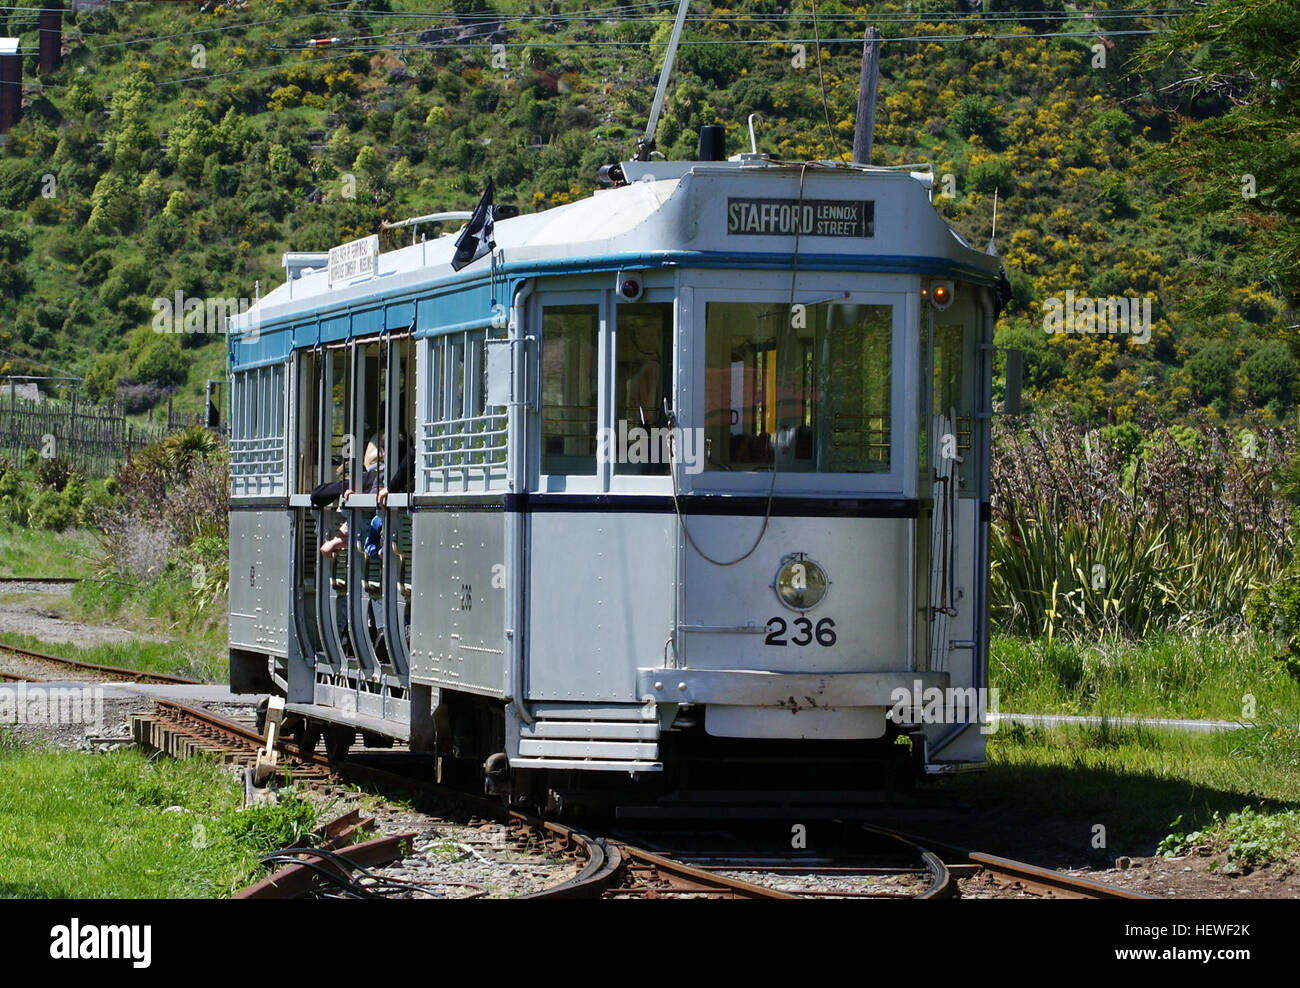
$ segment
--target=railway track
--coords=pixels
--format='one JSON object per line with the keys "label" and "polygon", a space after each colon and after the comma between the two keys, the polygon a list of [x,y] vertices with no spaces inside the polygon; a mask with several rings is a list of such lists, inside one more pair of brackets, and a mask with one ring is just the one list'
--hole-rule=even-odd
{"label": "railway track", "polygon": [[1050,898],[1091,899],[1152,899],[1157,897],[1104,883],[1084,876],[1076,876],[928,838],[911,836],[907,839],[923,842],[950,860],[958,860],[977,869],[976,874],[985,874],[993,881],[1003,886],[1022,890],[1033,895]]}
{"label": "railway track", "polygon": [[[423,795],[435,800],[441,809],[504,824],[517,848],[569,862],[577,872],[556,885],[522,897],[541,899],[613,898],[842,899],[875,898],[960,898],[960,881],[979,877],[1014,894],[1048,898],[1151,898],[1142,894],[928,838],[861,824],[862,846],[845,857],[811,862],[771,855],[736,859],[698,851],[643,847],[649,835],[604,836],[523,813],[491,800],[352,759],[332,765],[324,755],[300,752],[292,741],[280,742],[287,775],[294,780],[323,780],[334,777],[383,791]],[[153,713],[132,715],[132,736],[140,745],[181,758],[204,752],[244,766],[253,764],[262,739],[253,726],[187,703],[157,699]],[[290,897],[320,890],[322,869],[344,869],[330,881],[341,881],[347,867],[327,855],[321,860],[308,861],[283,882],[262,882],[247,897]],[[383,858],[398,847],[391,841],[362,853]],[[805,879],[805,887],[781,888],[780,880]],[[853,888],[842,887],[846,877],[859,883]]]}
{"label": "railway track", "polygon": [[[12,645],[0,643],[0,652],[15,655],[35,664],[42,664],[59,669],[67,669],[75,673],[96,675],[106,681],[127,681],[139,683],[178,684],[198,685],[200,681],[183,677],[79,661]],[[22,672],[0,670],[0,681],[27,682],[47,682],[52,680],[44,676],[32,676]]]}

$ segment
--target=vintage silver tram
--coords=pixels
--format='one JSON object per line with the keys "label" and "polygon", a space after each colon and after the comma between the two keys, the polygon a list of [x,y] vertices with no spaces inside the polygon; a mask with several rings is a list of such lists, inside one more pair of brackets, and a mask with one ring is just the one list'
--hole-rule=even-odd
{"label": "vintage silver tram", "polygon": [[[454,272],[452,235],[380,253],[374,240],[322,255],[285,255],[287,279],[231,327],[230,671],[234,691],[283,694],[301,742],[341,754],[357,737],[434,753],[442,777],[482,775],[490,789],[535,799],[544,792],[591,793],[617,782],[657,794],[772,786],[829,793],[877,786],[873,765],[950,771],[983,763],[986,729],[980,715],[987,679],[988,455],[997,259],[966,244],[932,208],[928,171],[787,163],[749,154],[722,161],[625,163],[613,170],[617,185],[570,205],[496,222],[494,251]],[[332,479],[360,477],[382,449],[378,491],[319,508],[310,493]],[[346,520],[348,544],[330,560],[319,549]],[[390,481],[404,458],[409,480]]]}

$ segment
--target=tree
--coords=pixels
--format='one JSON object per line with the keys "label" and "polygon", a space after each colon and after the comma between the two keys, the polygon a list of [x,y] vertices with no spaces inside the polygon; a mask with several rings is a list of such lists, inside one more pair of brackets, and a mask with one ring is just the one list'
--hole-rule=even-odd
{"label": "tree", "polygon": [[1277,415],[1292,403],[1296,373],[1296,365],[1286,344],[1280,341],[1263,345],[1246,360],[1242,367],[1242,373],[1252,401],[1259,405],[1266,405]]}
{"label": "tree", "polygon": [[162,388],[173,387],[183,383],[186,378],[186,362],[181,351],[178,337],[174,334],[166,335],[151,333],[136,357],[131,368],[131,377],[140,384],[154,384]]}
{"label": "tree", "polygon": [[115,169],[126,175],[135,176],[141,171],[144,154],[157,145],[149,118],[149,112],[154,100],[155,87],[143,74],[137,73],[127,77],[123,85],[113,95],[111,111],[104,137],[105,153],[112,161]]}
{"label": "tree", "polygon": [[[1300,150],[1295,135],[1300,124],[1300,9],[1294,0],[1216,0],[1200,13],[1180,19],[1144,47],[1135,63],[1140,70],[1155,71],[1171,63],[1181,68],[1182,80],[1161,95],[1171,110],[1186,114],[1188,98],[1213,97],[1227,104],[1226,112],[1184,124],[1169,141],[1148,154],[1148,167],[1174,172],[1184,180],[1181,205],[1196,217],[1223,217],[1252,232],[1247,245],[1254,267],[1279,295],[1300,300]],[[1201,287],[1203,299],[1223,298],[1229,286],[1209,275]]]}
{"label": "tree", "polygon": [[128,232],[133,228],[138,207],[135,187],[120,175],[111,172],[105,174],[96,185],[91,197],[92,209],[87,226],[94,233]]}
{"label": "tree", "polygon": [[1230,395],[1233,383],[1236,357],[1232,347],[1223,341],[1215,341],[1202,346],[1185,364],[1198,398],[1204,404],[1210,404],[1216,401],[1226,401]]}
{"label": "tree", "polygon": [[972,135],[979,135],[989,146],[996,146],[999,140],[999,123],[986,98],[977,96],[967,96],[960,101],[949,115],[948,122],[954,133],[964,139],[968,138]]}

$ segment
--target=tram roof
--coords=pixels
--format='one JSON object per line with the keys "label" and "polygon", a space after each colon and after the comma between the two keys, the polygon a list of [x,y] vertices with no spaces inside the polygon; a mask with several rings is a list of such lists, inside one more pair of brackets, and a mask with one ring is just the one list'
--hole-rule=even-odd
{"label": "tram roof", "polygon": [[[796,206],[812,227],[798,231],[798,263],[801,270],[879,271],[947,276],[989,284],[996,278],[999,260],[972,247],[934,210],[923,182],[906,170],[825,165],[778,164],[756,158],[741,162],[656,162],[623,164],[630,182],[548,210],[495,222],[497,277],[512,280],[531,276],[670,266],[755,269],[789,267],[796,249],[791,209]],[[331,311],[348,312],[426,291],[484,282],[494,260],[486,255],[455,273],[451,267],[457,236],[453,233],[378,254],[377,273],[332,285],[325,265],[296,273],[233,322],[232,331],[315,318]]]}

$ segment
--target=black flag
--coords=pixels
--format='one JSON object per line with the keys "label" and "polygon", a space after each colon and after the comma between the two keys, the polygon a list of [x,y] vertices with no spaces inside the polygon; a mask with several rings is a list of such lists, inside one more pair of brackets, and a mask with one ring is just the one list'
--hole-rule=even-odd
{"label": "black flag", "polygon": [[455,243],[455,254],[450,264],[454,271],[458,271],[465,266],[495,249],[494,228],[493,181],[489,179],[487,186],[468,224]]}

